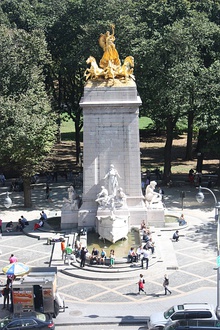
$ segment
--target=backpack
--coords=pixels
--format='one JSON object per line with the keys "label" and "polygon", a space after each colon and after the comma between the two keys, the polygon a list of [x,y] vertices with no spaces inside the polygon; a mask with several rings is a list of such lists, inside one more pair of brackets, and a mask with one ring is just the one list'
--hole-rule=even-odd
{"label": "backpack", "polygon": [[143,278],[143,284],[145,284],[145,280]]}
{"label": "backpack", "polygon": [[164,285],[169,285],[169,279],[166,278],[164,283],[166,284]]}

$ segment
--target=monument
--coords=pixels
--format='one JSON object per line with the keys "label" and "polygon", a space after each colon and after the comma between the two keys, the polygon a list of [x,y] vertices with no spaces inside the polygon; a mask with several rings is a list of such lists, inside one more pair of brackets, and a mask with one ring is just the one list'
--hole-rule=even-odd
{"label": "monument", "polygon": [[[78,216],[77,220],[79,228],[95,228],[101,236],[109,240],[114,241],[126,236],[131,226],[139,226],[142,220],[147,221],[147,210],[141,188],[141,174],[139,138],[139,107],[142,103],[138,93],[133,73],[134,61],[133,56],[127,56],[122,65],[115,45],[114,25],[112,25],[112,32],[107,31],[99,36],[99,43],[104,52],[98,66],[96,59],[92,55],[86,61],[89,66],[85,72],[86,83],[84,89],[84,94],[79,104],[83,109],[83,188],[82,205],[78,211]],[[61,223],[62,228],[67,226],[67,222],[63,217]]]}

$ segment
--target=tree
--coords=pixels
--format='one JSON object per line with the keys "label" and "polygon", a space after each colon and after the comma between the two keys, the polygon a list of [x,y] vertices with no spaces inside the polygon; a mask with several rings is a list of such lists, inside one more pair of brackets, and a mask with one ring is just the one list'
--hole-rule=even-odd
{"label": "tree", "polygon": [[[182,0],[176,2],[168,1],[155,1],[145,4],[145,7],[140,6],[139,11],[142,11],[142,16],[139,16],[140,20],[137,31],[141,30],[146,37],[146,41],[142,36],[136,46],[138,57],[138,65],[135,71],[139,90],[143,103],[143,108],[146,114],[151,117],[157,125],[162,125],[166,130],[166,138],[164,162],[164,181],[168,182],[170,178],[172,154],[172,142],[175,131],[177,121],[181,118],[188,117],[188,140],[187,149],[188,153],[187,157],[191,158],[192,144],[192,137],[193,121],[201,110],[201,101],[200,96],[204,86],[200,80],[203,73],[203,69],[208,67],[219,57],[219,28],[216,24],[211,22],[203,12],[199,14],[190,8],[190,2]],[[145,19],[146,16],[151,18]],[[202,109],[206,112],[205,108]]]}
{"label": "tree", "polygon": [[0,159],[2,166],[6,165],[16,169],[23,178],[24,186],[24,207],[31,207],[31,197],[30,182],[31,176],[41,169],[45,166],[44,161],[53,146],[56,129],[55,118],[54,112],[51,111],[50,100],[45,90],[44,78],[43,71],[44,65],[47,61],[48,52],[46,51],[44,35],[39,31],[35,31],[28,33],[22,30],[10,29],[0,26],[0,55],[1,59],[0,90],[0,137],[3,142],[0,146]]}

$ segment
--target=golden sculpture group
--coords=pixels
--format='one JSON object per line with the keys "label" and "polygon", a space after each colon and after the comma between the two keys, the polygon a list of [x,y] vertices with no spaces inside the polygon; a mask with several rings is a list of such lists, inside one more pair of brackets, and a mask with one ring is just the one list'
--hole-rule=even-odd
{"label": "golden sculpture group", "polygon": [[126,82],[130,77],[134,79],[133,71],[134,65],[134,58],[131,56],[127,56],[124,61],[122,66],[117,50],[116,50],[114,42],[115,40],[114,31],[114,25],[111,25],[112,31],[112,35],[108,30],[105,34],[101,34],[99,38],[99,44],[103,49],[104,53],[98,65],[95,58],[91,55],[85,62],[90,65],[90,68],[87,68],[84,75],[85,75],[86,79],[96,80],[100,78],[103,79],[113,79],[118,78],[123,80]]}

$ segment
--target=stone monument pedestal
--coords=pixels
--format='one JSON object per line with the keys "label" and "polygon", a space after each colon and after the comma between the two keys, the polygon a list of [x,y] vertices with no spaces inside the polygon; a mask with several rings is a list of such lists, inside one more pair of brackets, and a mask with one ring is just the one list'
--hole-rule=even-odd
{"label": "stone monument pedestal", "polygon": [[165,220],[164,209],[147,209],[147,225],[152,226],[159,228],[161,228],[165,227]]}
{"label": "stone monument pedestal", "polygon": [[111,242],[114,243],[119,240],[124,238],[127,239],[127,235],[129,230],[129,217],[130,213],[129,213],[128,209],[124,208],[117,210],[112,211],[108,209],[104,209],[104,210],[99,207],[97,212],[96,229],[100,236],[100,238],[106,239]]}
{"label": "stone monument pedestal", "polygon": [[83,125],[83,140],[84,144],[83,153],[83,203],[79,211],[79,227],[94,227],[97,225],[96,220],[97,208],[96,197],[100,190],[101,186],[107,187],[104,178],[109,169],[110,164],[113,164],[120,176],[119,183],[127,197],[127,203],[130,216],[129,221],[129,225],[140,225],[142,219],[146,221],[147,213],[143,198],[141,187],[141,178],[139,128],[139,107],[142,101],[138,95],[135,82],[131,78],[126,82],[121,82],[118,78],[113,81],[107,80],[88,81],[85,86],[84,91],[84,95],[79,105],[83,108],[84,127]]}
{"label": "stone monument pedestal", "polygon": [[62,208],[61,213],[61,226],[62,230],[69,229],[78,229],[78,210],[63,210]]}

